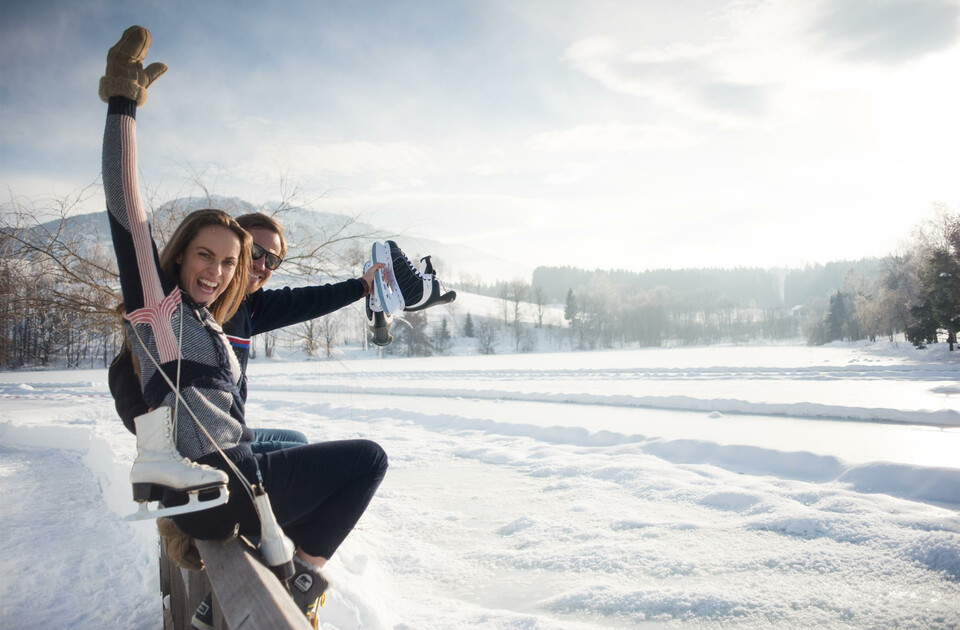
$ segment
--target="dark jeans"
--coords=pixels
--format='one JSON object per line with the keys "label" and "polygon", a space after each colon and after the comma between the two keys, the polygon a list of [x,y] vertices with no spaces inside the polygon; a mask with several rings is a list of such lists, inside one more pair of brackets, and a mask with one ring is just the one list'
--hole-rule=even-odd
{"label": "dark jeans", "polygon": [[298,431],[287,429],[252,429],[254,433],[254,438],[250,448],[254,454],[267,452],[304,445],[309,443],[307,437],[302,433]]}
{"label": "dark jeans", "polygon": [[[276,517],[287,536],[307,554],[329,559],[354,527],[371,500],[384,477],[388,466],[388,457],[379,445],[369,440],[348,440],[309,444],[255,455]],[[175,522],[187,534],[199,539],[223,538],[233,531],[234,524],[239,524],[240,533],[247,536],[259,536],[260,522],[245,489],[231,470],[226,470],[230,478],[230,498],[226,505],[174,517]],[[215,456],[205,463],[214,463]]]}

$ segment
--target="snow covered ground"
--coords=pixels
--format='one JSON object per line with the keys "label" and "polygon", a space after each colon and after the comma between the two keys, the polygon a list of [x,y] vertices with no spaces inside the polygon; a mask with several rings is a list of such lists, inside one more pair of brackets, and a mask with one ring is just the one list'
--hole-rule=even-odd
{"label": "snow covered ground", "polygon": [[[362,522],[327,567],[335,585],[323,613],[324,628],[346,630],[465,628],[509,629],[694,628],[959,628],[960,612],[960,361],[943,352],[919,353],[901,344],[815,348],[797,346],[733,347],[402,359],[365,358],[335,362],[252,362],[249,414],[253,426],[296,427],[316,441],[364,436],[382,443],[392,459],[387,478]],[[119,518],[135,509],[126,477],[136,446],[114,415],[103,370],[0,373],[0,524],[8,540],[0,560],[0,627],[157,628],[161,621],[153,523],[126,523]]]}

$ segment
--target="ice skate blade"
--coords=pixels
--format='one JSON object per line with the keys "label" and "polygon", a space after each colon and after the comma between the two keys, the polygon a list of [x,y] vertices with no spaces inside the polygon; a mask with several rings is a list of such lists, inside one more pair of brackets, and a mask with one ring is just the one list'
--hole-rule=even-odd
{"label": "ice skate blade", "polygon": [[[139,506],[138,511],[125,517],[124,521],[136,521],[169,517],[212,508],[225,504],[229,498],[229,490],[225,485],[187,491],[188,503],[182,505],[166,507],[162,506],[152,510],[148,508],[149,501],[138,502]],[[219,496],[201,501],[199,497],[200,492],[209,492],[217,491]]]}
{"label": "ice skate blade", "polygon": [[371,257],[374,264],[382,263],[386,266],[375,277],[375,291],[377,299],[382,310],[389,315],[402,311],[405,305],[403,296],[395,277],[391,253],[387,245],[376,241],[372,247]]}

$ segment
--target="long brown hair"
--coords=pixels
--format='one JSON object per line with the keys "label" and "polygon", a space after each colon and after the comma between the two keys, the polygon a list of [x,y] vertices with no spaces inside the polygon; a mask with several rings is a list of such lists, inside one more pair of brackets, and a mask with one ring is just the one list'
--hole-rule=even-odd
{"label": "long brown hair", "polygon": [[213,209],[205,209],[192,212],[182,221],[160,254],[160,269],[169,279],[179,282],[180,276],[180,264],[176,261],[184,255],[190,243],[201,228],[212,225],[226,227],[238,237],[240,244],[240,252],[233,277],[225,289],[212,304],[206,306],[217,322],[222,324],[235,314],[245,296],[251,262],[252,237],[233,219],[225,211]]}
{"label": "long brown hair", "polygon": [[[176,262],[186,250],[196,234],[201,228],[211,225],[219,225],[230,229],[240,240],[240,253],[234,275],[227,287],[212,304],[207,307],[217,322],[221,325],[236,313],[245,295],[251,263],[252,237],[227,214],[221,210],[211,209],[201,209],[193,212],[184,218],[160,254],[160,269],[167,278],[179,283],[180,275],[180,264]],[[126,328],[123,328],[123,347],[115,362],[125,353],[131,353],[134,371],[139,378],[140,368],[136,355],[132,353],[131,343]],[[124,303],[120,302],[116,310],[121,322],[126,311]]]}

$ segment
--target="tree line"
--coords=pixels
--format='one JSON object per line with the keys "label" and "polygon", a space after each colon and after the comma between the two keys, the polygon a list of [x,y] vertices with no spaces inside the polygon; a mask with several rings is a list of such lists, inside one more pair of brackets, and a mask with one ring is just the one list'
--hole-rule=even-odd
{"label": "tree line", "polygon": [[[832,341],[904,337],[919,347],[945,340],[953,350],[960,327],[960,218],[940,206],[934,218],[918,227],[901,251],[884,258],[816,265],[803,269],[695,269],[636,272],[539,267],[529,282],[519,278],[479,287],[480,293],[497,298],[497,312],[454,318],[457,302],[430,327],[423,313],[408,313],[394,325],[395,343],[383,352],[413,356],[445,353],[459,338],[469,340],[480,353],[489,354],[503,348],[519,352],[566,347],[577,349],[677,346],[791,340],[803,336],[813,345]],[[15,368],[52,365],[105,367],[120,348],[119,289],[105,213],[77,214],[92,192],[88,189],[40,204],[26,199],[12,199],[0,208],[0,367]],[[199,207],[219,207],[235,215],[262,210],[294,228],[287,232],[291,250],[275,282],[303,285],[360,275],[368,241],[383,236],[359,229],[350,218],[318,225],[314,215],[297,213],[304,207],[291,195],[267,208],[217,196],[205,194],[156,205],[146,198],[155,237],[160,248],[186,214]],[[332,357],[339,344],[362,343],[366,336],[360,315],[347,311],[256,338],[266,356],[271,356],[279,344],[304,350],[309,356]],[[564,319],[545,320],[545,312],[560,304]]]}
{"label": "tree line", "polygon": [[830,294],[823,315],[810,329],[809,342],[816,344],[839,340],[852,340],[903,337],[918,348],[925,348],[928,344],[946,342],[952,352],[957,342],[957,334],[960,329],[960,216],[951,213],[943,206],[938,206],[934,218],[917,227],[900,252],[884,259],[879,275],[873,282],[855,274],[848,274],[842,287]]}
{"label": "tree line", "polygon": [[[564,303],[570,347],[581,349],[620,347],[631,345],[662,347],[726,342],[743,343],[804,337],[813,346],[843,339],[848,341],[904,338],[919,348],[945,340],[953,351],[960,328],[960,217],[938,204],[934,217],[918,226],[897,253],[885,257],[836,262],[799,269],[706,269],[654,270],[643,272],[586,270],[569,267],[542,267],[534,270],[533,283],[526,291],[540,303],[545,299]],[[505,283],[500,284],[501,292],[511,292]]]}

